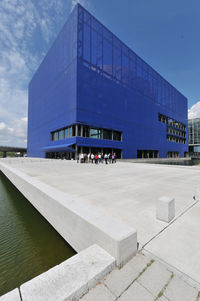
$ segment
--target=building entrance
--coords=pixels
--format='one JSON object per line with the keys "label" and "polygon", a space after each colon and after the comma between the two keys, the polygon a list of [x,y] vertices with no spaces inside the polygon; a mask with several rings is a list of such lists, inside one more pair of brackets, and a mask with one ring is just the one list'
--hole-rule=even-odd
{"label": "building entrance", "polygon": [[96,154],[101,153],[106,154],[104,153],[110,154],[108,153],[112,154],[114,153],[116,154],[116,158],[121,159],[122,153],[123,152],[119,149],[109,148],[102,148],[88,147],[84,147],[78,146],[77,149],[77,154],[83,153],[87,154],[91,153]]}

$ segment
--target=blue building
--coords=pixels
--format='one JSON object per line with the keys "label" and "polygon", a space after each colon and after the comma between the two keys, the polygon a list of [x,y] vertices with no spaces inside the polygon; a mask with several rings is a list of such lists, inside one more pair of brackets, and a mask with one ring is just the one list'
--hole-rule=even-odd
{"label": "blue building", "polygon": [[54,43],[36,72],[29,86],[28,135],[28,156],[35,157],[61,157],[70,158],[75,157],[76,153],[100,152],[115,152],[119,158],[166,157],[183,156],[188,150],[187,125],[187,99],[161,76],[80,5],[77,5],[59,34]]}

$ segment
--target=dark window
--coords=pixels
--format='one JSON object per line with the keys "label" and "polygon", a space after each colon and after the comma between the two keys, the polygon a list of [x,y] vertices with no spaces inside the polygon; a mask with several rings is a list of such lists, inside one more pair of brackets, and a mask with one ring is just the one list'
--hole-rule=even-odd
{"label": "dark window", "polygon": [[53,131],[51,134],[51,141],[54,141],[54,137],[55,133]]}
{"label": "dark window", "polygon": [[113,140],[121,141],[121,133],[117,131],[113,131]]}
{"label": "dark window", "polygon": [[68,137],[72,137],[72,127],[69,127],[68,130]]}
{"label": "dark window", "polygon": [[81,136],[81,125],[78,125],[78,131],[77,136]]}
{"label": "dark window", "polygon": [[113,140],[112,139],[112,131],[103,129],[103,139]]}
{"label": "dark window", "polygon": [[76,136],[76,125],[73,125],[72,128],[72,136]]}
{"label": "dark window", "polygon": [[89,127],[87,126],[83,126],[83,137],[89,137]]}

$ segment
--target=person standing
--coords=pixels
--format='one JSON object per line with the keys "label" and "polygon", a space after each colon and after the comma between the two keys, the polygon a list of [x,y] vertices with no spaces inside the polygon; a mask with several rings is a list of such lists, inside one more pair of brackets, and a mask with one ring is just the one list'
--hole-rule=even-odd
{"label": "person standing", "polygon": [[94,154],[92,152],[91,157],[92,165],[94,162]]}
{"label": "person standing", "polygon": [[108,164],[108,156],[106,152],[104,156],[105,162],[105,164]]}
{"label": "person standing", "polygon": [[113,153],[112,154],[112,165],[114,163],[115,157]]}
{"label": "person standing", "polygon": [[101,163],[101,153],[99,153],[98,156],[98,162]]}
{"label": "person standing", "polygon": [[80,158],[80,162],[83,163],[84,163],[84,155],[85,154],[81,153]]}
{"label": "person standing", "polygon": [[92,152],[91,157],[92,163],[93,165],[94,159],[94,154]]}

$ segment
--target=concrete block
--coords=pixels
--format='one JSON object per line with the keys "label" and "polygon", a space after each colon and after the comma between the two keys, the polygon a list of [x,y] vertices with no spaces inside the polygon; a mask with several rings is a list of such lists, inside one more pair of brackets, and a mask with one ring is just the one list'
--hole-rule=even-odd
{"label": "concrete block", "polygon": [[155,300],[154,296],[143,287],[142,287],[137,281],[133,283],[128,290],[125,291],[119,299],[116,300],[120,301],[129,301],[133,300],[142,301],[153,301]]}
{"label": "concrete block", "polygon": [[91,289],[88,293],[81,298],[80,301],[95,301],[112,301],[116,300],[116,297],[106,288],[104,284],[100,283],[102,284],[98,284],[95,288]]}
{"label": "concrete block", "polygon": [[156,218],[162,221],[169,222],[175,217],[175,200],[176,199],[164,196],[162,197],[160,197],[156,202]]}
{"label": "concrete block", "polygon": [[167,283],[170,280],[171,274],[164,266],[157,262],[154,262],[138,279],[137,281],[144,287],[153,295],[156,297],[163,288]]}
{"label": "concrete block", "polygon": [[194,288],[190,286],[185,282],[176,276],[173,277],[175,278],[173,278],[164,292],[164,295],[170,300],[183,301],[196,301],[197,299],[198,291]]}
{"label": "concrete block", "polygon": [[19,291],[17,288],[4,295],[0,297],[0,301],[21,301],[20,294],[19,295]]}
{"label": "concrete block", "polygon": [[94,245],[67,260],[44,273],[27,282],[20,287],[22,298],[23,301],[64,301],[62,300],[69,301],[76,300],[86,293],[89,289],[93,287],[108,273],[115,267],[115,259],[105,251],[97,245]]}

